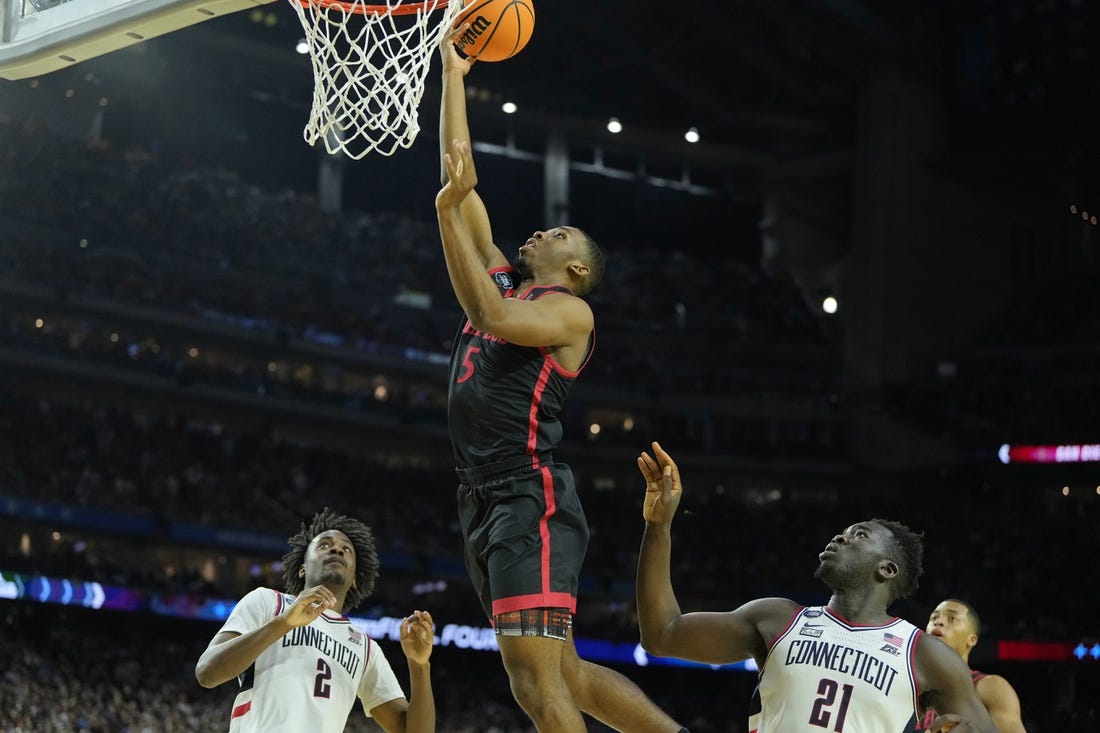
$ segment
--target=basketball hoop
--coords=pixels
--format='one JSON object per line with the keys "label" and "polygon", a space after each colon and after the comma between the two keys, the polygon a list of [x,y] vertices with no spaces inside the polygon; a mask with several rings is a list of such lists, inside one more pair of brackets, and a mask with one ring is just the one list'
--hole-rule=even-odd
{"label": "basketball hoop", "polygon": [[343,153],[356,160],[375,150],[385,156],[412,145],[419,131],[418,107],[423,94],[426,75],[438,43],[463,5],[461,0],[427,0],[416,2],[385,0],[385,4],[368,4],[360,0],[290,0],[302,23],[310,53],[315,84],[310,119],[302,134],[311,147],[321,140],[329,154]]}

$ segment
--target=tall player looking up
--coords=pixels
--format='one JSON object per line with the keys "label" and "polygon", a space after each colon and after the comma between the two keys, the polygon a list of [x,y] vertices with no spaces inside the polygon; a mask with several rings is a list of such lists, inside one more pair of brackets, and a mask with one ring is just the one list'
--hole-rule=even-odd
{"label": "tall player looking up", "polygon": [[442,43],[443,79],[441,118],[442,189],[435,199],[443,248],[451,283],[466,317],[452,348],[448,408],[449,430],[459,477],[458,502],[467,569],[485,611],[494,626],[513,695],[541,733],[575,733],[585,729],[581,710],[618,730],[651,733],[672,733],[681,729],[624,676],[577,658],[571,631],[579,575],[590,534],[568,465],[555,462],[551,453],[561,438],[560,412],[570,388],[592,352],[594,336],[593,312],[581,298],[601,279],[604,265],[599,249],[582,230],[565,225],[535,232],[520,248],[513,266],[494,244],[487,212],[477,192],[465,103],[464,78],[472,62],[457,55],[452,36]]}
{"label": "tall player looking up", "polygon": [[654,442],[654,457],[643,451],[637,462],[647,486],[642,512],[646,525],[639,558],[637,601],[642,644],[648,652],[716,665],[754,658],[761,673],[751,709],[749,730],[758,733],[804,733],[811,730],[898,733],[910,730],[928,705],[941,713],[930,730],[958,733],[989,733],[998,730],[977,697],[966,666],[955,652],[909,623],[886,613],[890,604],[915,590],[920,573],[923,549],[920,537],[903,525],[882,519],[856,523],[831,539],[820,554],[816,574],[833,592],[826,606],[805,607],[785,598],[755,599],[727,613],[682,613],[672,588],[670,576],[671,523],[683,491],[678,470],[672,458]]}
{"label": "tall player looking up", "polygon": [[426,612],[416,611],[400,623],[401,645],[407,658],[411,682],[411,696],[407,700],[378,643],[354,629],[343,614],[371,595],[380,567],[371,530],[359,521],[324,509],[288,541],[292,549],[283,557],[284,593],[260,587],[243,597],[196,664],[196,678],[203,687],[211,688],[235,678],[241,687],[231,713],[230,733],[302,733],[338,733],[344,730],[356,697],[362,701],[364,710],[388,733],[434,733],[435,711],[429,662],[433,641],[432,617]]}

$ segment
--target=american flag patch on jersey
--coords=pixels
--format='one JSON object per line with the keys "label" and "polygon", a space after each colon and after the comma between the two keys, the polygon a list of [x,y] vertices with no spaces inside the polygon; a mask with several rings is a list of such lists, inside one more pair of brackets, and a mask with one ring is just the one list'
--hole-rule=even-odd
{"label": "american flag patch on jersey", "polygon": [[900,648],[904,644],[904,639],[888,632],[884,634],[884,641],[892,645],[892,646]]}
{"label": "american flag patch on jersey", "polygon": [[362,641],[362,634],[358,631],[353,628],[349,628],[349,635],[351,642],[358,643]]}

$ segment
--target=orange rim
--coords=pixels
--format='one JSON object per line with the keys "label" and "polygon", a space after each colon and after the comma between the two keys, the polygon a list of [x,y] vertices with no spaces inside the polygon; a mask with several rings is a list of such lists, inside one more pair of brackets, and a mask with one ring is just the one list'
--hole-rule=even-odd
{"label": "orange rim", "polygon": [[408,2],[392,8],[385,5],[365,5],[360,3],[343,0],[296,0],[300,5],[307,8],[314,6],[324,9],[337,8],[346,13],[354,13],[368,15],[401,15],[414,14],[421,10],[442,8],[448,5],[449,0],[424,0],[417,2]]}

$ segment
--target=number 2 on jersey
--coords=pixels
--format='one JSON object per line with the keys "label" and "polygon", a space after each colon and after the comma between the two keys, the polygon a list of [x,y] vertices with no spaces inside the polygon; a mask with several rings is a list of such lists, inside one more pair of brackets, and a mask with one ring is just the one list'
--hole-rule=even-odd
{"label": "number 2 on jersey", "polygon": [[468,380],[473,374],[475,370],[475,365],[471,358],[482,350],[480,347],[471,345],[467,349],[462,361],[462,373],[456,378],[456,383],[460,384]]}
{"label": "number 2 on jersey", "polygon": [[[839,683],[831,679],[821,678],[817,690],[819,696],[815,701],[811,713],[809,724],[823,728],[828,728],[833,712],[826,709],[832,707],[835,701]],[[852,685],[846,684],[842,686],[842,692],[838,710],[836,710],[836,720],[833,730],[837,733],[842,732],[853,689]]]}
{"label": "number 2 on jersey", "polygon": [[318,673],[315,679],[314,690],[314,697],[329,698],[330,696],[331,685],[327,681],[332,677],[332,671],[330,667],[324,659],[318,658],[316,668]]}

